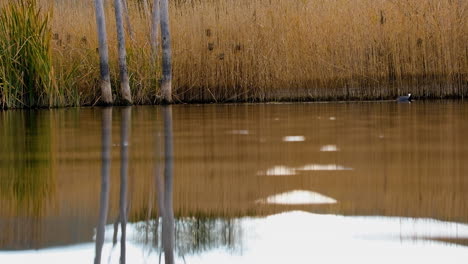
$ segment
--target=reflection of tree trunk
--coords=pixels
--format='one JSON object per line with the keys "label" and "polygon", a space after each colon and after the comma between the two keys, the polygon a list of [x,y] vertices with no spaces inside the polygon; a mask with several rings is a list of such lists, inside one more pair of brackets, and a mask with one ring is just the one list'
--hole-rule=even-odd
{"label": "reflection of tree trunk", "polygon": [[162,227],[162,242],[165,258],[165,264],[174,264],[174,224],[173,201],[172,192],[173,194],[173,146],[172,123],[172,110],[171,106],[165,106],[163,109],[164,133],[165,153],[164,187],[164,212],[162,216],[163,220]]}
{"label": "reflection of tree trunk", "polygon": [[121,152],[120,187],[119,213],[120,217],[121,233],[121,250],[120,263],[123,264],[126,262],[126,235],[127,213],[127,186],[128,164],[128,155],[129,135],[131,119],[131,107],[127,107],[122,109],[121,132],[121,140],[120,144],[121,148]]}
{"label": "reflection of tree trunk", "polygon": [[158,239],[159,233],[158,231],[159,227],[159,216],[162,216],[164,211],[164,191],[163,182],[162,157],[164,156],[162,145],[161,135],[158,131],[156,134],[156,144],[155,148],[156,150],[155,167],[154,169],[157,198],[158,213],[160,214],[156,218],[155,233],[154,237],[155,245],[159,244],[158,243]]}
{"label": "reflection of tree trunk", "polygon": [[118,229],[120,217],[120,211],[119,214],[117,217],[117,218],[114,223],[113,241],[113,246],[115,246],[117,242]]}
{"label": "reflection of tree trunk", "polygon": [[102,111],[102,158],[101,181],[100,206],[98,226],[97,227],[95,257],[94,263],[99,264],[101,261],[102,248],[104,243],[105,227],[107,216],[109,200],[110,179],[111,145],[111,138],[112,116],[112,108],[104,108]]}

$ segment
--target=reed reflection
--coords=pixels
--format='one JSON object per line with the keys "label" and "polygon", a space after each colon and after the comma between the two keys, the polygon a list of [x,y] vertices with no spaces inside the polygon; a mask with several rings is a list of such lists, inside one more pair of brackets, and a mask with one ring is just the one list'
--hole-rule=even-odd
{"label": "reed reflection", "polygon": [[0,198],[5,201],[12,201],[7,205],[2,205],[3,209],[10,209],[10,212],[17,214],[22,213],[37,217],[41,216],[46,209],[48,200],[52,198],[55,193],[55,177],[53,164],[54,158],[52,149],[53,141],[53,120],[52,115],[48,115],[40,111],[19,112],[19,118],[13,118],[13,113],[3,113],[0,117],[0,139],[2,139],[0,146]]}
{"label": "reed reflection", "polygon": [[43,111],[32,110],[15,112],[8,111],[0,113],[0,228],[1,232],[0,239],[0,249],[17,249],[42,247],[48,234],[43,228],[39,219],[46,216],[53,204],[57,190],[56,182],[57,178],[55,164],[56,156],[53,148],[54,142],[54,115]]}
{"label": "reed reflection", "polygon": [[111,162],[112,122],[112,108],[108,107],[102,109],[102,116],[101,127],[102,131],[101,138],[102,143],[101,156],[102,165],[101,170],[101,182],[100,201],[99,218],[97,227],[96,240],[95,255],[94,264],[100,264],[101,260],[102,250],[104,241],[105,229],[109,204],[110,176]]}
{"label": "reed reflection", "polygon": [[[199,215],[195,217],[181,216],[174,218],[173,197],[174,160],[173,145],[174,144],[172,123],[173,119],[171,106],[166,106],[162,108],[163,130],[163,140],[161,134],[156,131],[155,148],[156,160],[154,170],[157,195],[157,205],[162,221],[161,226],[162,230],[161,239],[161,244],[158,243],[159,216],[156,216],[155,220],[153,237],[154,241],[154,246],[164,252],[165,259],[165,263],[174,263],[175,252],[184,259],[184,255],[198,254],[215,248],[222,247],[233,250],[240,248],[241,238],[241,227],[236,219],[228,219]],[[148,228],[144,227],[145,232],[144,237],[149,237]],[[144,225],[151,225],[148,221]]]}
{"label": "reed reflection", "polygon": [[178,255],[182,257],[192,255],[202,254],[211,250],[221,248],[233,253],[240,253],[242,248],[243,232],[242,223],[242,219],[238,218],[217,218],[201,216],[195,217],[182,217],[175,220],[175,232],[176,250]]}

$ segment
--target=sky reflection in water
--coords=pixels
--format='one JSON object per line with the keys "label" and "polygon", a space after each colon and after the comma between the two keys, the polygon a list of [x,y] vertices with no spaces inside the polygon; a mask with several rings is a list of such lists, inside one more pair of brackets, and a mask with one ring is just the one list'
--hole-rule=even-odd
{"label": "sky reflection in water", "polygon": [[[240,218],[235,220],[241,233],[236,244],[230,247],[219,245],[200,252],[184,254],[176,250],[176,263],[199,263],[267,263],[282,263],[293,258],[295,263],[309,263],[314,260],[323,263],[337,263],[344,261],[351,263],[466,263],[468,252],[465,247],[437,241],[441,238],[468,239],[468,225],[429,219],[420,219],[389,217],[364,217],[314,214],[301,211],[293,211],[262,218]],[[0,252],[0,263],[91,263],[94,256],[94,244],[86,243],[78,245],[33,251]],[[147,244],[141,242],[141,235],[137,228],[138,224],[127,224],[127,257],[134,263],[158,263],[159,251]],[[112,249],[112,237],[108,235],[104,245],[102,258],[105,263],[118,263],[119,255],[118,245]],[[111,234],[113,227],[107,226],[107,234]],[[188,241],[177,241],[182,244]],[[193,239],[188,236],[183,239]]]}

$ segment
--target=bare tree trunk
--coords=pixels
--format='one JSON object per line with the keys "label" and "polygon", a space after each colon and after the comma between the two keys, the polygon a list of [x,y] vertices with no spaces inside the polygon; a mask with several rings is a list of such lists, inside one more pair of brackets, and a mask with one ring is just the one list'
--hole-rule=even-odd
{"label": "bare tree trunk", "polygon": [[161,27],[162,49],[162,80],[161,85],[162,97],[163,103],[169,104],[172,103],[172,64],[171,51],[170,30],[169,19],[168,0],[161,0],[160,9],[161,7],[161,16],[160,23]]}
{"label": "bare tree trunk", "polygon": [[102,157],[101,180],[100,206],[99,215],[99,219],[97,229],[96,240],[95,255],[94,264],[100,264],[101,262],[102,247],[103,247],[105,232],[105,226],[107,218],[109,200],[110,178],[111,149],[111,147],[112,108],[104,108],[102,111]]}
{"label": "bare tree trunk", "polygon": [[122,110],[121,137],[121,157],[120,180],[120,198],[119,203],[120,213],[121,239],[120,243],[121,247],[120,264],[126,264],[126,235],[127,213],[127,189],[128,167],[128,156],[129,134],[131,119],[131,107],[127,107]]}
{"label": "bare tree trunk", "polygon": [[151,29],[150,38],[152,50],[153,62],[155,62],[157,53],[158,44],[158,40],[160,21],[160,0],[154,0],[153,5],[151,21]]}
{"label": "bare tree trunk", "polygon": [[99,47],[100,63],[100,78],[101,96],[101,100],[104,105],[112,105],[113,101],[110,81],[109,58],[108,51],[107,36],[105,18],[104,11],[103,0],[95,0],[96,21],[98,30]]}
{"label": "bare tree trunk", "polygon": [[134,40],[134,36],[133,29],[132,29],[130,20],[128,8],[128,4],[127,0],[121,0],[122,2],[123,13],[124,13],[127,31],[132,41]]}
{"label": "bare tree trunk", "polygon": [[164,183],[164,209],[162,229],[162,242],[165,258],[165,264],[174,264],[174,223],[173,200],[173,147],[172,124],[172,111],[171,106],[166,106],[163,108],[164,126],[165,158]]}
{"label": "bare tree trunk", "polygon": [[132,100],[130,91],[129,82],[126,59],[126,54],[125,35],[122,16],[122,0],[114,0],[115,8],[115,12],[117,32],[118,46],[119,59],[120,79],[121,88],[122,104],[128,105],[132,104]]}

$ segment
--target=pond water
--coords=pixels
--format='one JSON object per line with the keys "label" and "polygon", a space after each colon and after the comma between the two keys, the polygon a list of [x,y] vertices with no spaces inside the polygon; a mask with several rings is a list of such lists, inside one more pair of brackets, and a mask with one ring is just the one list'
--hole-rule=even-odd
{"label": "pond water", "polygon": [[468,255],[468,103],[460,102],[420,102],[400,104],[394,102],[212,105],[192,105],[67,109],[0,112],[0,263],[120,263],[175,263],[344,263],[466,263]]}

